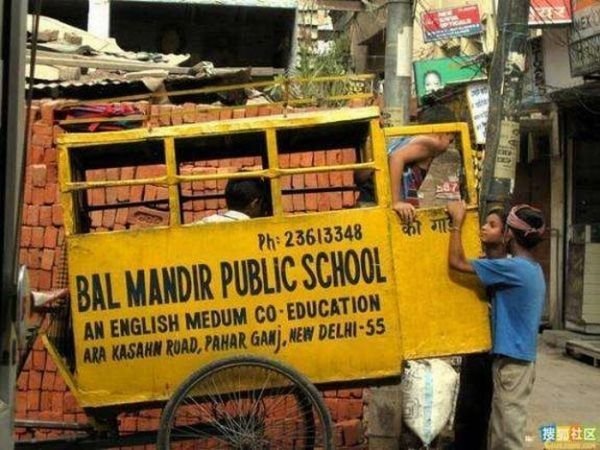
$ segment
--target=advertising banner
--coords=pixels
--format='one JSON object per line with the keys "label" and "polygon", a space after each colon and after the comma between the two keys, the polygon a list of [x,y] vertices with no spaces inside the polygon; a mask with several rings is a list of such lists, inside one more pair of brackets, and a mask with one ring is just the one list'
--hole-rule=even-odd
{"label": "advertising banner", "polygon": [[462,7],[428,11],[423,13],[421,19],[424,41],[429,42],[463,36],[467,36],[481,33],[482,29],[479,11],[477,5],[471,5]]}

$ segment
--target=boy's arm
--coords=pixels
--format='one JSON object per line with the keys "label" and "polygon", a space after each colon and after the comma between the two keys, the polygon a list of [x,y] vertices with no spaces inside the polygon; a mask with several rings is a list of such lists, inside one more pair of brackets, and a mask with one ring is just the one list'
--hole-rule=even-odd
{"label": "boy's arm", "polygon": [[464,203],[459,201],[458,201],[448,203],[448,212],[452,220],[452,225],[450,234],[450,238],[448,258],[449,266],[453,269],[465,273],[475,273],[473,266],[465,256],[462,240],[462,228],[464,221],[466,210]]}

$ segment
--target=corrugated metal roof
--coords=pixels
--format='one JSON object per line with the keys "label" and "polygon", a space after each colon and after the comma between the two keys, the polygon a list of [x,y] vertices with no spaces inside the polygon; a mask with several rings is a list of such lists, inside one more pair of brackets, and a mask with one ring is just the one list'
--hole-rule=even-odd
{"label": "corrugated metal roof", "polygon": [[294,9],[298,7],[298,0],[113,0],[113,2],[133,2],[156,3],[168,3],[196,5],[230,6],[237,7],[251,7],[274,8]]}

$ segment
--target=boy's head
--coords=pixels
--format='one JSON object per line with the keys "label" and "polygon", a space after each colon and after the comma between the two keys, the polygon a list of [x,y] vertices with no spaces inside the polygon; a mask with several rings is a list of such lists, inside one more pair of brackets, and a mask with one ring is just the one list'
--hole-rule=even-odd
{"label": "boy's head", "polygon": [[545,222],[541,211],[528,205],[523,204],[513,207],[510,211],[507,217],[507,226],[515,240],[519,245],[527,249],[532,249],[542,240],[545,229]]}
{"label": "boy's head", "polygon": [[253,218],[265,216],[267,209],[267,191],[265,181],[261,178],[248,178],[246,179],[231,179],[227,184],[225,191],[225,197],[228,209],[241,212]]}
{"label": "boy's head", "polygon": [[482,243],[487,246],[496,245],[504,245],[504,236],[506,224],[506,219],[507,215],[502,207],[491,208],[487,215],[485,223],[481,226],[480,237]]}

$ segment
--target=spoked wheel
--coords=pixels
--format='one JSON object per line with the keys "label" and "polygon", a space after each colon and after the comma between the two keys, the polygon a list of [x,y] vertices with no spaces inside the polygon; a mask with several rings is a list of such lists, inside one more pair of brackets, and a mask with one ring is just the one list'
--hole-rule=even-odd
{"label": "spoked wheel", "polygon": [[209,364],[192,375],[179,387],[165,407],[161,419],[157,445],[159,450],[199,449],[256,450],[307,450],[315,448],[333,449],[333,442],[331,418],[318,391],[305,377],[289,367],[267,359],[253,356],[245,356],[225,359]]}

